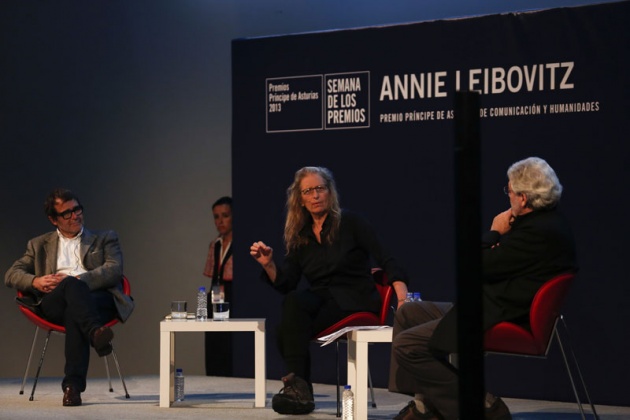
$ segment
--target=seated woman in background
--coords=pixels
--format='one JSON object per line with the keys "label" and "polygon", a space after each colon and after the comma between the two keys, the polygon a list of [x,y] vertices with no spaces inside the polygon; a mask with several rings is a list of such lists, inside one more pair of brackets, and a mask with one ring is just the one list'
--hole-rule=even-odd
{"label": "seated woman in background", "polygon": [[[212,279],[211,288],[218,288],[222,290],[225,302],[229,302],[233,309],[234,299],[232,292],[233,271],[232,248],[232,198],[227,195],[218,199],[212,206],[212,211],[215,225],[219,236],[210,243],[205,268],[203,274]],[[206,376],[232,376],[232,334],[228,332],[205,332],[205,356]],[[209,314],[212,314],[212,303],[209,295]]]}

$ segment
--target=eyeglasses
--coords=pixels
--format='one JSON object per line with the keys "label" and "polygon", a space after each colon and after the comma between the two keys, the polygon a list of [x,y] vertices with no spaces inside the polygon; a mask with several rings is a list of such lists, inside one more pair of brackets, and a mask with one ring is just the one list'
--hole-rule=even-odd
{"label": "eyeglasses", "polygon": [[71,209],[69,209],[58,214],[57,216],[62,218],[65,220],[71,219],[73,212],[76,216],[80,216],[83,212],[83,206],[79,205]]}
{"label": "eyeglasses", "polygon": [[313,194],[311,193],[316,192],[319,194],[323,192],[328,191],[328,186],[324,185],[319,185],[311,188],[307,188],[301,191],[302,195],[303,195],[307,196]]}
{"label": "eyeglasses", "polygon": [[507,195],[511,194],[509,193],[514,193],[516,195],[521,195],[524,193],[517,193],[512,189],[508,186],[504,186],[503,188],[503,192]]}

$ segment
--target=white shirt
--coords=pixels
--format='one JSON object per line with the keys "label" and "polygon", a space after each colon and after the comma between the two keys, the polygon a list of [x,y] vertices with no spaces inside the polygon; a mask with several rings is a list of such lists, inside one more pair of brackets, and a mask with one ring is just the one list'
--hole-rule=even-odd
{"label": "white shirt", "polygon": [[57,256],[57,273],[62,273],[68,275],[77,277],[87,271],[83,265],[81,258],[80,250],[81,238],[83,232],[83,228],[79,234],[72,238],[68,238],[64,236],[57,230],[59,240]]}

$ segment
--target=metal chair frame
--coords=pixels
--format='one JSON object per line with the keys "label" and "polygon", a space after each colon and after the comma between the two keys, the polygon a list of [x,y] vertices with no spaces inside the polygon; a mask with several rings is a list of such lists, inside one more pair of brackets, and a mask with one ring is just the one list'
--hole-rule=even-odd
{"label": "metal chair frame", "polygon": [[[35,392],[45,356],[50,337],[53,332],[60,335],[65,335],[65,327],[50,322],[41,317],[37,314],[24,306],[19,306],[21,312],[32,322],[36,325],[31,347],[20,390],[20,395],[24,395],[24,390],[36,344],[39,330],[41,329],[47,332],[30,396],[28,401],[33,401]],[[112,343],[112,351],[111,355],[113,359],[124,389],[126,399],[130,398],[115,350]],[[109,385],[109,392],[113,392],[109,365],[107,356],[103,357]],[[130,295],[130,287],[128,279],[124,275],[122,279],[123,291],[125,294]],[[104,325],[110,327],[120,322],[115,318]],[[22,297],[23,293],[18,290],[18,297]]]}
{"label": "metal chair frame", "polygon": [[[549,325],[543,325],[540,336],[515,324],[507,322],[499,323],[486,332],[485,354],[495,354],[546,359],[555,336],[561,353],[582,418],[587,419],[578,392],[570,364],[574,365],[584,393],[590,406],[595,419],[600,419],[591,400],[589,393],[570,339],[568,327],[564,317],[560,312],[560,306],[569,287],[575,275],[570,273],[558,276],[545,283],[537,293],[534,298],[530,315],[530,322],[533,326],[535,321],[541,324],[541,312],[549,312],[547,320],[542,323],[552,323],[548,337],[544,336]],[[557,300],[548,307],[544,305],[542,300],[551,288],[561,289],[551,298]],[[570,362],[557,327],[560,320],[564,326],[566,341],[571,358]],[[531,347],[520,351],[516,348],[511,347],[516,340],[522,341]],[[538,304],[542,305],[540,311],[537,312]],[[538,321],[534,320],[538,316]]]}

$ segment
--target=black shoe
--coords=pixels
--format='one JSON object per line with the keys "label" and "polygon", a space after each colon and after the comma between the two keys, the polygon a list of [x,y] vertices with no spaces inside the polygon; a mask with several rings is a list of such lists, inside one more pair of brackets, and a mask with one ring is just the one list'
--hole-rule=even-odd
{"label": "black shoe", "polygon": [[313,411],[315,407],[313,396],[308,383],[301,378],[294,375],[293,372],[282,378],[284,386],[279,393],[273,396],[272,401],[272,406],[273,410],[280,414],[307,414]]}
{"label": "black shoe", "polygon": [[99,328],[92,331],[91,336],[91,342],[98,355],[101,357],[109,355],[112,351],[111,341],[113,338],[113,331],[108,327],[103,326]]}
{"label": "black shoe", "polygon": [[489,408],[485,408],[485,420],[510,420],[513,419],[507,406],[504,402],[500,397],[496,397],[495,400]]}
{"label": "black shoe", "polygon": [[439,420],[438,416],[431,411],[430,410],[424,413],[419,412],[416,405],[414,399],[408,403],[406,407],[402,409],[399,413],[393,420]]}
{"label": "black shoe", "polygon": [[70,385],[65,387],[64,391],[63,402],[63,406],[80,406],[82,403],[80,392]]}

